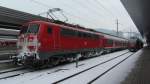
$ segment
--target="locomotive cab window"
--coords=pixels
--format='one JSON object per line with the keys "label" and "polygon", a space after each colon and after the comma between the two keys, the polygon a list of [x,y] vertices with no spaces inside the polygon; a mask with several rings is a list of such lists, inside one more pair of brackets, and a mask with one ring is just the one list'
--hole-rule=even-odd
{"label": "locomotive cab window", "polygon": [[107,40],[107,44],[112,45],[113,44],[113,40]]}
{"label": "locomotive cab window", "polygon": [[27,32],[28,26],[23,26],[19,29],[21,29],[20,32],[20,34],[25,34]]}
{"label": "locomotive cab window", "polygon": [[37,34],[39,30],[39,24],[30,24],[28,28],[27,33],[32,33]]}

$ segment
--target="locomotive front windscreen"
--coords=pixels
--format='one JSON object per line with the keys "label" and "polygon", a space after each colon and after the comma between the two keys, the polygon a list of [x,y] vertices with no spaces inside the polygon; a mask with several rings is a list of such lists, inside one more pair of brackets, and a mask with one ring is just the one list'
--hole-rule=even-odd
{"label": "locomotive front windscreen", "polygon": [[39,24],[30,24],[28,28],[27,33],[34,33],[34,34],[38,33],[39,29]]}
{"label": "locomotive front windscreen", "polygon": [[27,32],[28,26],[23,26],[19,29],[21,29],[20,34],[25,34]]}
{"label": "locomotive front windscreen", "polygon": [[20,34],[30,33],[34,33],[34,34],[38,33],[39,29],[39,24],[30,24],[29,26],[25,25],[27,26],[22,26],[21,29]]}

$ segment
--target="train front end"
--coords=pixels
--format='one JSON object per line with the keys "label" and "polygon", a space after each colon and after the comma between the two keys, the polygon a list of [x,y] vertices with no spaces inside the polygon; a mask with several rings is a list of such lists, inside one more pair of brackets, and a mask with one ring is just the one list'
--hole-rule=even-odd
{"label": "train front end", "polygon": [[17,47],[17,56],[13,58],[15,63],[20,64],[26,65],[30,65],[36,63],[36,62],[39,58],[38,53],[38,48],[40,44],[39,45],[38,38],[38,34],[40,26],[39,24],[30,24],[22,27],[18,38]]}

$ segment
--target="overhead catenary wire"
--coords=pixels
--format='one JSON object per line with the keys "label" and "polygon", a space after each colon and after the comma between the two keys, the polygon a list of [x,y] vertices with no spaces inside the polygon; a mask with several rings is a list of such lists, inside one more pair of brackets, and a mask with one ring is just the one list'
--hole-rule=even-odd
{"label": "overhead catenary wire", "polygon": [[[117,13],[117,15],[122,15],[116,6],[112,4],[109,2],[107,3],[111,5],[110,6],[114,9],[115,9],[115,10]],[[111,0],[107,0],[109,1]]]}
{"label": "overhead catenary wire", "polygon": [[[63,3],[66,1],[61,2],[61,1],[62,0],[58,1],[62,3],[60,4],[65,4],[63,6],[70,8],[74,10],[73,13],[74,11],[79,12],[77,13],[81,15],[83,14],[84,13],[86,15],[84,16],[83,17],[87,16],[86,17],[87,17],[86,19],[87,20],[88,17],[89,19],[90,17],[89,21],[90,19],[93,23],[94,22],[98,24],[103,23],[105,22],[103,21],[107,19],[103,19],[103,17],[98,14],[96,14],[97,16],[96,17],[94,16],[89,17],[88,15],[89,15],[91,14],[87,14],[92,12],[90,11],[86,11],[87,13],[84,12],[82,12],[86,10],[81,11],[77,10],[78,9],[73,7],[75,6],[70,6],[70,4]],[[107,22],[111,22],[113,21],[109,18],[108,17],[109,21],[108,19]],[[105,16],[105,18],[109,16],[108,15],[105,14],[104,18]],[[82,6],[82,9],[84,7],[85,8],[87,6]],[[111,18],[112,16],[110,16],[110,13],[109,15]],[[80,5],[82,5],[81,3]],[[79,3],[79,2],[78,1],[78,3]],[[89,7],[89,6],[88,5],[88,7]],[[92,8],[92,7],[91,6],[91,8]],[[74,14],[75,14],[75,13],[74,12]],[[113,17],[114,17],[115,16],[113,16]],[[100,18],[97,18],[98,17]],[[100,23],[97,23],[98,22]],[[81,14],[81,13],[82,13],[82,14]]]}
{"label": "overhead catenary wire", "polygon": [[[65,1],[61,2],[61,0],[60,0],[58,3],[59,4],[61,5],[63,4],[63,7],[65,7],[65,8],[70,8],[70,9],[73,9],[73,11],[70,10],[68,11],[68,14],[69,12],[75,12],[75,13],[69,13],[72,14],[73,16],[77,16],[77,15],[80,16],[84,14],[84,16],[81,17],[87,17],[85,19],[96,23],[99,22],[98,24],[103,23],[104,22],[104,19],[102,19],[103,17],[100,18],[97,18],[93,16],[89,16],[90,14],[89,13],[92,13],[90,11],[83,10],[83,11],[77,9],[77,8],[74,8],[74,6],[72,6],[70,4],[65,3]],[[100,15],[97,15],[97,17],[100,17]],[[77,13],[76,15],[75,13]],[[82,12],[85,11],[85,12]],[[90,19],[87,19],[90,18]],[[110,21],[110,18],[109,21]],[[60,3],[59,2],[60,2]],[[67,12],[67,11],[66,11]],[[86,13],[85,13],[86,12]]]}
{"label": "overhead catenary wire", "polygon": [[119,20],[117,16],[111,11],[107,8],[105,8],[107,7],[103,5],[99,0],[95,0],[97,3],[98,4],[104,9],[108,11],[106,12],[109,12],[114,18],[115,16],[116,21],[115,19],[116,23],[116,29],[117,27],[116,32],[117,37],[119,34],[119,29],[118,31],[119,27]]}
{"label": "overhead catenary wire", "polygon": [[[49,8],[53,8],[53,7],[46,5],[45,4],[38,1],[33,0],[29,0],[35,2],[37,4],[43,4],[41,5]],[[88,19],[84,20],[83,17],[82,19],[81,18],[81,17],[77,17],[76,15],[69,14],[71,15],[74,17],[80,18],[81,20],[87,21],[89,21],[91,23],[95,22],[93,21],[92,21],[86,20]],[[47,12],[43,12],[41,14],[45,13]],[[68,14],[70,13],[66,13]]]}
{"label": "overhead catenary wire", "polygon": [[[54,8],[48,5],[35,0],[29,0],[35,3],[49,8]],[[83,8],[85,6],[86,7],[84,4]],[[81,3],[81,5],[82,5],[82,4]]]}
{"label": "overhead catenary wire", "polygon": [[97,16],[102,16],[107,17],[100,12],[96,10],[94,9],[96,8],[90,7],[90,6],[87,2],[86,4],[86,0],[83,4],[81,1],[77,0],[71,0],[73,1],[80,5],[81,7],[87,10],[91,10],[89,11],[91,12]]}
{"label": "overhead catenary wire", "polygon": [[[95,9],[94,7],[91,7],[89,3],[87,3],[88,0],[84,1],[84,3],[82,3],[76,0],[71,0],[75,2],[76,1],[76,3],[83,7],[83,8],[91,9],[93,14],[96,14],[101,20],[98,20],[98,21],[101,21],[103,24],[104,20],[107,20],[107,19],[103,19],[103,22],[101,20],[102,20],[101,18],[107,17],[106,14],[105,15],[102,15],[102,12],[101,13],[96,10]],[[110,18],[109,18],[109,21],[110,21]],[[91,13],[91,11],[89,13]],[[88,15],[87,13],[86,15]],[[112,15],[114,17],[114,15]],[[85,3],[86,3],[86,4]],[[96,11],[96,12],[95,11]],[[97,13],[96,12],[97,12]],[[110,15],[110,14],[109,14]],[[111,16],[110,16],[111,17]],[[98,19],[98,18],[97,18]]]}
{"label": "overhead catenary wire", "polygon": [[117,16],[105,6],[98,0],[94,0],[100,7],[101,5],[101,9],[102,8],[105,10],[111,15],[116,18],[117,18]]}
{"label": "overhead catenary wire", "polygon": [[[101,21],[102,23],[102,19],[96,19],[94,20],[95,19],[91,17],[90,19],[86,18],[86,19],[81,18],[83,19],[80,20],[85,20],[86,23],[88,21],[90,23],[94,23],[96,25],[100,24]],[[34,0],[29,0],[39,5],[49,8],[54,8],[50,6],[41,2]],[[72,17],[76,16],[77,15],[70,14],[70,16],[73,15]],[[96,13],[97,17],[99,15],[100,17],[100,15]],[[90,20],[91,19],[94,19],[92,20],[94,21]],[[88,7],[89,7],[89,6],[88,5]],[[85,8],[85,7],[84,6],[84,8]],[[90,13],[90,12],[89,11],[89,13]],[[78,18],[79,18],[79,17],[78,16]]]}
{"label": "overhead catenary wire", "polygon": [[[109,12],[109,15],[107,11],[108,10],[103,9],[99,4],[95,3],[95,0],[85,0],[86,3],[91,7],[98,11],[100,11],[101,14],[103,14],[103,15],[108,17],[108,16],[112,17]],[[107,16],[106,14],[107,12]],[[93,6],[94,6],[94,7],[93,8]],[[102,12],[102,11],[103,11],[104,12]]]}
{"label": "overhead catenary wire", "polygon": [[78,16],[72,14],[65,11],[66,14],[72,17],[78,18],[79,19],[85,22],[90,23],[94,23],[92,24],[97,25],[97,23],[95,23],[95,22],[85,18]]}
{"label": "overhead catenary wire", "polygon": [[[90,18],[90,20],[94,22],[94,21],[97,21],[98,20],[98,18],[95,18],[95,17],[91,16],[88,15],[88,13],[91,13],[90,11],[86,11],[84,10],[85,12],[81,11],[76,8],[74,8],[74,7],[68,4],[64,3],[65,1],[61,2],[61,0],[58,3],[61,2],[60,4],[63,4],[63,7],[65,7],[65,8],[70,8],[70,9],[73,9],[73,11],[70,11],[70,12],[75,12],[74,14],[71,14],[77,16],[77,15],[75,15],[75,13],[77,13],[78,15],[82,15],[83,14],[86,15],[86,20],[87,20],[87,18]],[[99,22],[102,22],[103,19],[99,19]],[[83,16],[84,18],[85,16]],[[87,12],[85,13],[85,12]]]}
{"label": "overhead catenary wire", "polygon": [[[38,1],[34,0],[28,0],[42,6],[48,8],[48,11],[47,12],[43,12],[37,15],[40,15],[47,14],[46,18],[47,16],[47,19],[49,15],[50,17],[50,18],[54,20],[55,19],[59,20],[58,19],[58,17],[54,15],[56,14],[53,13],[53,11],[49,11],[54,9],[55,11],[56,8],[53,8],[53,7]],[[67,20],[64,21],[68,21],[69,20],[65,18],[68,18],[66,17],[65,16],[62,12],[61,9],[60,12],[65,19]],[[56,10],[56,11],[57,11],[58,10]]]}
{"label": "overhead catenary wire", "polygon": [[[98,0],[94,0],[98,5],[99,3],[99,7],[100,6],[104,9],[108,11],[110,13],[115,17],[117,16],[115,15],[107,8],[99,1]],[[35,0],[29,0],[35,3],[45,7],[48,8],[54,8],[52,7],[51,6],[40,2]],[[81,6],[85,8],[86,7],[87,7],[91,9],[91,8],[85,5],[80,2],[79,2],[76,0],[76,4],[77,3],[81,5]],[[71,0],[74,1],[75,1],[75,0]],[[89,0],[87,0],[87,1],[88,1]],[[70,7],[71,7],[71,6],[70,5]],[[94,11],[95,11],[95,10],[94,9]]]}
{"label": "overhead catenary wire", "polygon": [[50,6],[45,4],[35,0],[28,0],[42,6],[50,9],[51,8],[53,7]]}

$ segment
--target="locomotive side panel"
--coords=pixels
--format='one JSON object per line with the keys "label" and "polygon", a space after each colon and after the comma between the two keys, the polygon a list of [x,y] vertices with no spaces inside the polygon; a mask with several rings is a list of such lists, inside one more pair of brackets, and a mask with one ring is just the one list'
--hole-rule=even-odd
{"label": "locomotive side panel", "polygon": [[[62,50],[67,50],[65,51],[70,50],[82,51],[87,50],[93,48],[93,49],[96,48],[101,48],[101,46],[98,46],[100,41],[99,39],[101,38],[96,37],[96,33],[94,38],[94,34],[93,35],[90,33],[88,33],[82,32],[78,30],[74,30],[66,28],[61,28],[60,31],[61,44]],[[93,37],[91,37],[92,35]]]}

